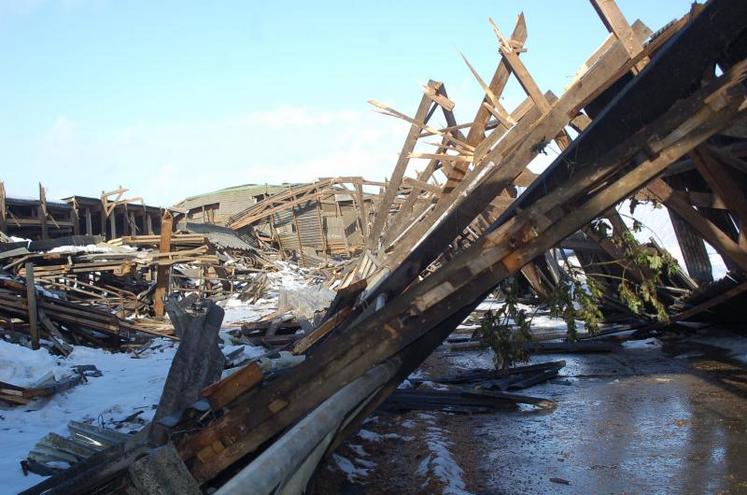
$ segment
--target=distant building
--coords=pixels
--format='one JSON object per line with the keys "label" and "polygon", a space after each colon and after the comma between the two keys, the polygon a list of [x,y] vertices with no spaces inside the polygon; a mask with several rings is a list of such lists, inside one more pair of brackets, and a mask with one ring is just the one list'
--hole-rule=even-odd
{"label": "distant building", "polygon": [[112,239],[123,236],[149,235],[160,234],[163,208],[126,201],[104,204],[100,198],[76,195],[63,199],[72,210],[73,234],[101,235],[108,239]]}
{"label": "distant building", "polygon": [[293,184],[270,185],[246,184],[188,197],[173,207],[181,213],[175,217],[179,222],[179,226],[183,227],[187,222],[194,223],[204,223],[225,226],[229,217],[244,210],[269,196],[283,191],[287,191]]}

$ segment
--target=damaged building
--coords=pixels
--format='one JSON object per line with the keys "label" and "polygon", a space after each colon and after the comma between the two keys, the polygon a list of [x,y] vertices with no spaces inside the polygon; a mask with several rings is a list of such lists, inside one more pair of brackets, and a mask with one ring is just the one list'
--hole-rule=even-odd
{"label": "damaged building", "polygon": [[[741,350],[747,293],[747,134],[747,3],[739,0],[709,0],[661,27],[627,20],[613,0],[589,1],[608,34],[560,95],[542,89],[524,59],[529,21],[520,13],[513,26],[486,23],[498,53],[493,74],[484,78],[463,55],[463,62],[484,96],[465,122],[458,121],[444,81],[428,80],[408,113],[371,99],[374,110],[408,125],[401,149],[384,183],[353,176],[320,178],[310,183],[238,186],[186,199],[172,208],[151,208],[121,187],[96,199],[75,195],[58,204],[41,198],[24,203],[1,196],[0,357],[18,353],[0,389],[13,440],[29,447],[12,459],[16,486],[25,494],[100,493],[287,493],[517,493],[742,492],[747,476],[740,464],[747,438],[743,421],[747,374]],[[667,213],[684,263],[642,230],[644,207]],[[65,398],[80,397],[102,383],[123,397],[101,396],[102,405],[81,401],[79,415]],[[102,236],[94,242],[71,242],[51,247],[31,240],[73,235]],[[516,108],[507,108],[501,96],[510,80],[526,94]],[[558,150],[544,170],[535,174],[527,166],[551,147]],[[725,263],[725,275],[715,276],[711,250]],[[29,417],[47,429],[29,441]],[[24,363],[33,363],[46,373],[34,377]]]}

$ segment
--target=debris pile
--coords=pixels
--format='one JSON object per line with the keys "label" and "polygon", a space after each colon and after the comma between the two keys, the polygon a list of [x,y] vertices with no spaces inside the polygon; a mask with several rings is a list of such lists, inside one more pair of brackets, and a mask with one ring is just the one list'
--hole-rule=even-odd
{"label": "debris pile", "polygon": [[[14,275],[3,282],[6,324],[38,340],[37,315],[47,336],[65,342],[93,339],[100,346],[108,339],[120,346],[134,341],[138,333],[164,335],[143,323],[142,316],[163,317],[166,307],[180,344],[153,422],[125,442],[31,488],[25,493],[114,492],[129,486],[148,494],[146,480],[157,479],[162,490],[238,494],[249,485],[255,493],[302,493],[317,464],[383,404],[398,411],[417,408],[488,411],[519,403],[552,409],[553,401],[514,394],[516,390],[554,377],[563,362],[511,370],[483,370],[438,380],[442,388],[397,389],[494,290],[505,298],[508,334],[532,324],[518,305],[522,297],[539,300],[568,325],[568,342],[529,342],[524,350],[539,352],[608,352],[616,346],[604,341],[574,339],[635,330],[640,338],[744,294],[747,267],[744,146],[747,4],[736,0],[711,0],[653,34],[640,20],[629,25],[613,1],[591,0],[609,33],[561,96],[542,91],[520,58],[528,31],[522,14],[508,37],[491,21],[501,59],[489,84],[466,62],[485,94],[471,122],[458,124],[443,82],[428,81],[414,117],[373,101],[380,112],[408,122],[411,126],[388,182],[379,184],[347,177],[288,187],[229,217],[221,230],[202,223],[200,235],[172,233],[172,213],[164,211],[159,237],[121,237],[104,252],[14,254],[6,266]],[[229,361],[242,364],[223,374],[217,339],[224,315],[216,300],[259,302],[268,294],[272,272],[289,259],[308,269],[305,276],[336,292],[331,302],[325,289],[273,288],[280,300],[269,312],[228,332],[233,345],[265,345],[275,350],[245,359],[234,355]],[[617,208],[654,200],[668,208],[681,246],[687,273],[661,246],[636,239],[637,220],[626,221]],[[706,241],[723,257],[734,282],[708,292],[710,267],[704,257]],[[527,98],[510,112],[499,98],[511,76],[526,90]],[[560,154],[538,175],[527,167],[552,144]],[[411,160],[427,160],[416,178],[405,177]],[[250,238],[251,249],[239,249],[230,228]],[[364,186],[380,187],[378,194],[365,194]],[[57,295],[37,294],[34,283]]]}

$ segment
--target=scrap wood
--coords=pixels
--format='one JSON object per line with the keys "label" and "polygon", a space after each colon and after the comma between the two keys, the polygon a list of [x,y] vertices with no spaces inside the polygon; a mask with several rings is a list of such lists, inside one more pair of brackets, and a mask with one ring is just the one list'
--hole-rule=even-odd
{"label": "scrap wood", "polygon": [[[565,366],[567,362],[560,360],[530,365],[518,366],[502,369],[478,369],[470,370],[442,377],[429,378],[427,380],[435,383],[452,384],[461,384],[479,382],[492,379],[498,379],[518,377],[519,380],[523,380],[524,375],[547,372],[545,371],[557,372]],[[422,380],[414,380],[413,378],[412,382],[417,383]]]}
{"label": "scrap wood", "polygon": [[0,381],[0,400],[17,404],[25,404],[37,398],[44,397],[49,397],[57,393],[65,391],[81,383],[86,381],[85,373],[75,373],[60,380],[55,380],[54,376],[49,374],[37,381],[37,384],[27,387],[19,386]]}
{"label": "scrap wood", "polygon": [[221,408],[228,404],[237,397],[260,383],[263,377],[263,373],[261,368],[255,360],[244,366],[240,369],[229,376],[204,388],[201,392],[202,397],[208,399],[212,408],[216,410]]}
{"label": "scrap wood", "polygon": [[[279,435],[313,412],[344,387],[355,382],[379,364],[398,356],[397,370],[380,389],[352,408],[352,426],[396,388],[502,280],[514,274],[659,176],[672,163],[744,116],[744,100],[738,66],[728,66],[722,55],[739,56],[747,9],[742,1],[714,0],[703,9],[707,13],[679,26],[680,34],[671,38],[640,72],[626,75],[649,55],[614,36],[577,81],[555,102],[537,89],[523,64],[516,61],[517,44],[499,34],[502,57],[527,92],[529,103],[524,115],[505,134],[497,129],[474,145],[474,168],[461,172],[463,177],[448,195],[441,195],[438,205],[394,237],[399,244],[390,251],[379,245],[380,236],[402,203],[400,184],[409,156],[434,109],[432,96],[423,98],[411,128],[396,167],[395,179],[379,202],[365,253],[347,281],[377,273],[384,274],[367,292],[358,295],[354,311],[329,333],[330,338],[320,339],[306,360],[259,387],[253,386],[233,399],[220,414],[175,424],[173,438],[179,454],[199,483],[221,480],[268,447]],[[479,223],[475,221],[495,198],[509,191],[528,163],[548,144],[550,138],[566,149],[505,211],[488,212]],[[454,391],[460,401],[492,405],[517,396],[481,391]],[[594,122],[571,143],[563,129],[571,122],[576,121],[582,108]],[[725,62],[724,75],[702,85],[704,70]],[[460,144],[457,125],[443,104],[449,130],[440,132]],[[553,406],[543,399],[520,397],[521,401],[542,407]],[[444,94],[442,83],[433,83],[434,94]],[[573,157],[573,171],[569,170],[567,157]],[[89,489],[96,484],[83,479]],[[235,222],[249,221],[242,215]]]}
{"label": "scrap wood", "polygon": [[481,391],[459,388],[447,390],[419,390],[401,389],[395,390],[381,407],[386,410],[393,411],[424,410],[439,410],[464,413],[468,414],[501,410],[512,409],[521,404],[529,404],[544,410],[551,410],[557,408],[557,403],[549,399],[538,398],[505,392]]}

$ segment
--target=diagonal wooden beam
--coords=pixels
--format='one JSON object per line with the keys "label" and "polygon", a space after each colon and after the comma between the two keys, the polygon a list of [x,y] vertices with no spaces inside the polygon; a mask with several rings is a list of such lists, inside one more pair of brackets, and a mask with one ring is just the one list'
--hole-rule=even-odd
{"label": "diagonal wooden beam", "polygon": [[704,217],[693,208],[683,196],[678,194],[667,184],[662,179],[657,179],[647,186],[647,190],[668,207],[674,211],[705,239],[722,256],[732,260],[743,272],[747,274],[747,252],[743,249],[713,223]]}
{"label": "diagonal wooden beam", "polygon": [[[511,73],[509,64],[502,56],[500,61],[490,82],[484,90],[486,94],[469,129],[466,140],[469,145],[476,146],[484,137],[488,122],[492,114],[487,106],[498,100],[506,85]],[[465,175],[468,167],[468,163],[456,163],[447,177],[447,181],[444,187],[444,194],[449,194]],[[527,37],[527,31],[525,19],[523,13],[517,17],[516,25],[510,39],[510,43],[520,51]],[[507,122],[518,120],[511,114],[505,122],[499,122],[504,131],[508,129]]]}
{"label": "diagonal wooden beam", "polygon": [[[426,122],[426,117],[432,104],[431,98],[426,93],[422,97],[411,126],[382,198],[367,240],[367,247],[372,250],[378,245],[379,239],[386,225],[393,200],[400,186],[405,172],[409,163],[410,155],[414,149],[423,126]],[[441,88],[441,82],[429,81],[428,86],[435,89]]]}
{"label": "diagonal wooden beam", "polygon": [[491,18],[490,21],[491,25],[499,41],[499,49],[511,70],[524,90],[543,114],[550,110],[550,106],[536,82],[520,59],[516,50],[509,39],[505,38]]}
{"label": "diagonal wooden beam", "polygon": [[696,167],[712,191],[725,203],[735,216],[735,222],[739,228],[739,244],[743,249],[747,249],[747,205],[744,191],[739,186],[740,180],[727,167],[718,162],[704,145],[695,149],[690,154]]}
{"label": "diagonal wooden beam", "polygon": [[[635,35],[632,29],[614,0],[590,0],[592,5],[608,31],[616,36],[623,45],[631,58],[635,57],[643,50],[643,46],[641,42]],[[639,72],[645,67],[649,60],[647,57],[635,63],[635,73]]]}

